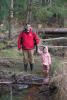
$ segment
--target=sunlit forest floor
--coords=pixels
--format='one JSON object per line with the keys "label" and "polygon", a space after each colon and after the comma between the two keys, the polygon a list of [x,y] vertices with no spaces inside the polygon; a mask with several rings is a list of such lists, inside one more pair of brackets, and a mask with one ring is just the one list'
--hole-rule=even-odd
{"label": "sunlit forest floor", "polygon": [[[22,51],[18,51],[17,47],[14,48],[3,50],[0,52],[0,59],[6,59],[4,60],[8,59],[8,61],[12,61],[14,64],[13,63],[11,67],[11,64],[10,66],[4,65],[6,66],[1,66],[0,69],[1,70],[8,72],[17,73],[21,72],[25,73],[24,70],[23,58],[23,54]],[[50,70],[53,75],[54,72],[55,74],[57,70],[59,72],[61,68],[62,70],[62,64],[63,58],[62,57],[58,57],[51,55],[52,60],[52,64],[50,66]],[[34,57],[35,61],[34,65],[34,69],[33,74],[39,74],[39,75],[43,74],[43,67],[41,63],[41,58],[39,54],[35,54]],[[26,73],[31,73],[30,68],[28,63],[28,72]]]}
{"label": "sunlit forest floor", "polygon": [[[0,72],[1,72],[7,73],[5,74],[9,77],[13,75],[13,74],[17,74],[18,75],[20,73],[24,75],[32,74],[35,75],[39,76],[43,76],[43,67],[41,63],[41,58],[39,54],[34,53],[34,61],[35,59],[34,67],[34,71],[32,72],[30,71],[30,67],[28,63],[28,72],[24,72],[23,56],[23,52],[22,51],[18,51],[17,44],[17,40],[16,41],[14,42],[14,41],[12,42],[10,41],[7,43],[5,41],[5,43],[1,43],[0,46]],[[63,100],[64,97],[64,100],[67,100],[66,98],[67,84],[67,80],[66,82],[67,78],[67,57],[61,56],[58,54],[62,54],[63,48],[60,52],[60,49],[56,49],[56,51],[55,55],[50,52],[51,56],[52,64],[50,66],[50,76],[52,77],[54,82],[55,82],[56,85],[57,83],[58,91],[57,93],[53,95],[54,100]],[[28,100],[28,98],[26,96],[27,91],[28,90],[24,91],[22,91],[21,95],[17,96],[17,95],[13,97],[13,100],[16,100],[14,99],[19,100],[17,99],[21,100],[22,98]],[[13,46],[13,43],[15,44],[15,43],[16,42],[16,44],[14,47],[9,47],[11,46],[9,45],[12,43],[12,45]],[[41,99],[39,100],[43,99],[44,99],[42,95],[39,96],[41,97],[37,97]],[[10,99],[10,95],[5,95],[4,95],[7,99],[8,97],[9,96]],[[25,93],[22,97],[22,93],[23,93],[25,92]],[[8,45],[6,47],[6,43]],[[3,96],[2,99],[3,100],[4,100]],[[34,100],[38,100],[36,97],[36,99]],[[32,88],[31,91],[33,90]],[[33,98],[29,99],[30,100]],[[36,91],[35,89],[34,91]],[[11,43],[10,43],[9,42],[11,42]],[[0,74],[1,76],[1,73]]]}

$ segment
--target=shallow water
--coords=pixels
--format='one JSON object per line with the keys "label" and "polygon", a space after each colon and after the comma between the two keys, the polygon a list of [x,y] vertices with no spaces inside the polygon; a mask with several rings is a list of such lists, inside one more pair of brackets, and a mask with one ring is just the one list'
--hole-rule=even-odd
{"label": "shallow water", "polygon": [[[6,93],[0,96],[0,100],[49,100],[47,95],[46,97],[44,94],[40,93],[39,92],[42,87],[40,86],[34,86],[28,87],[27,85],[23,86],[25,85],[19,85],[19,90],[14,90],[14,89],[8,93]],[[22,90],[22,88],[23,88],[23,89]],[[48,93],[47,92],[47,94],[48,94]]]}

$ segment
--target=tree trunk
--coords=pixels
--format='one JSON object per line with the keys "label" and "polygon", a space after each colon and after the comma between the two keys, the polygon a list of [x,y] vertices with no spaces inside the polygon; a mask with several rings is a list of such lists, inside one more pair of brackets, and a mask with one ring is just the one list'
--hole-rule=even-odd
{"label": "tree trunk", "polygon": [[51,7],[52,4],[52,0],[48,0],[47,2]]}
{"label": "tree trunk", "polygon": [[27,18],[26,23],[29,23],[27,22],[31,23],[32,12],[32,8],[33,2],[32,0],[28,0],[28,4],[27,11]]}
{"label": "tree trunk", "polygon": [[52,3],[52,0],[50,0],[49,4],[51,7]]}
{"label": "tree trunk", "polygon": [[40,3],[42,6],[42,1],[44,0],[41,0]]}
{"label": "tree trunk", "polygon": [[[1,23],[1,15],[2,17],[1,13],[0,14],[0,25]],[[1,12],[1,3],[0,5],[0,12]]]}
{"label": "tree trunk", "polygon": [[45,5],[47,1],[48,0],[45,0]]}
{"label": "tree trunk", "polygon": [[10,19],[9,26],[10,24],[9,33],[9,38],[10,40],[13,36],[14,31],[13,18],[13,0],[11,0],[11,4],[10,13]]}

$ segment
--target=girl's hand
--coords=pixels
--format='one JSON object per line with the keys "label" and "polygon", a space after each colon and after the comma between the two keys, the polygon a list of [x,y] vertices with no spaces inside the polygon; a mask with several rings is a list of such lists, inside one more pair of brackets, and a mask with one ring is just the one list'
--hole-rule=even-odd
{"label": "girl's hand", "polygon": [[37,45],[38,47],[39,50],[39,45]]}

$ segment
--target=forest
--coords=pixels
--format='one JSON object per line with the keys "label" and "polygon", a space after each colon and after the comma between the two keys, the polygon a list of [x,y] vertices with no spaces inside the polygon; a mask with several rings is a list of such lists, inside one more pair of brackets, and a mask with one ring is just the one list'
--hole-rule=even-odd
{"label": "forest", "polygon": [[[67,0],[0,0],[0,100],[45,100],[67,100],[67,55]],[[28,70],[26,73],[24,70],[24,60],[23,49],[19,50],[18,47],[18,42],[21,32],[27,32],[23,30],[27,27],[24,26],[28,23],[31,25],[33,34],[33,36],[35,32],[37,36],[39,41],[39,45],[38,45],[40,50],[43,50],[43,47],[47,48],[49,53],[51,57],[51,64],[48,66],[50,67],[49,72],[49,74],[47,78],[45,74],[44,75],[43,67],[41,59],[41,55],[37,52],[36,51],[37,45],[35,46],[34,51],[33,57],[34,59],[34,69],[35,70],[31,71],[31,63],[29,64],[28,62]],[[26,42],[28,42],[27,46],[31,45],[29,41],[32,39],[30,39]],[[44,79],[48,79],[50,80],[46,83],[45,83]],[[25,40],[27,39],[29,38],[25,38]],[[29,54],[28,58],[30,56]],[[46,65],[45,68],[47,68]],[[27,54],[26,57],[27,59]]]}
{"label": "forest", "polygon": [[14,14],[14,20],[22,21],[22,23],[26,22],[27,18],[27,13],[29,9],[31,13],[31,15],[29,15],[30,18],[33,23],[43,23],[45,24],[49,22],[50,19],[51,21],[51,18],[56,17],[62,20],[64,20],[65,17],[66,19],[67,10],[67,6],[66,2],[67,2],[66,0],[21,0],[17,1],[19,0],[14,0],[13,5],[13,9],[11,9],[11,0],[1,0],[0,3],[0,24],[2,24],[5,20],[9,20],[10,10],[13,10]]}

